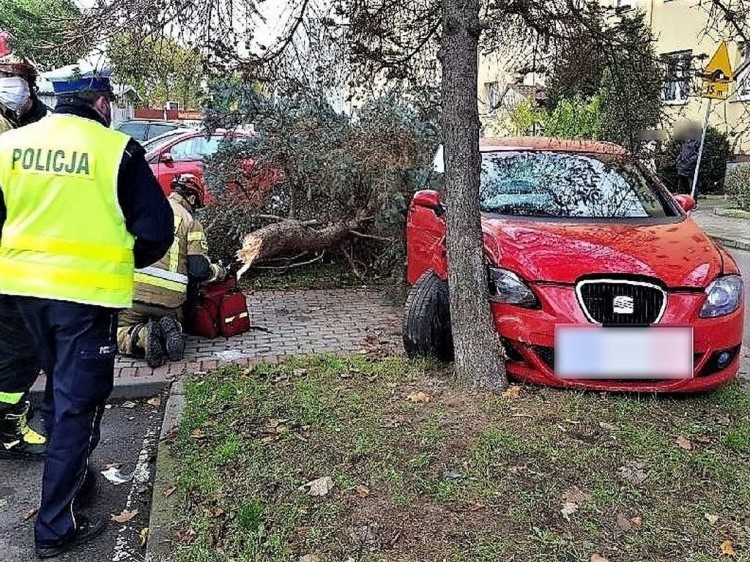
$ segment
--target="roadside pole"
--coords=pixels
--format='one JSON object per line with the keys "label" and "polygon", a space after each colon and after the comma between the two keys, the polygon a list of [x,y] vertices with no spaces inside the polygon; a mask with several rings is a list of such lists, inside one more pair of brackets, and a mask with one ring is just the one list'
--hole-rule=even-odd
{"label": "roadside pole", "polygon": [[704,80],[701,91],[701,97],[709,99],[704,120],[699,151],[691,189],[691,197],[695,200],[700,167],[704,150],[708,124],[712,105],[714,99],[726,101],[729,90],[729,84],[734,81],[734,74],[732,70],[726,42],[723,40],[702,74]]}
{"label": "roadside pole", "polygon": [[713,98],[708,98],[707,110],[704,119],[701,139],[698,157],[692,183],[691,196],[695,200],[695,196],[702,157],[704,150],[706,135]]}

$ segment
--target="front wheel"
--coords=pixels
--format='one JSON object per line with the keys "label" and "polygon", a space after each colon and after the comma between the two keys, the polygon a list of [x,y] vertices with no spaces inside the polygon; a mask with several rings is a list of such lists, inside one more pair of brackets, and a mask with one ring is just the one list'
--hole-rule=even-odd
{"label": "front wheel", "polygon": [[403,339],[405,351],[410,358],[427,357],[434,358],[444,361],[452,361],[454,354],[451,327],[448,285],[447,281],[439,278],[433,271],[429,270],[418,279],[412,288],[406,301],[403,328]]}

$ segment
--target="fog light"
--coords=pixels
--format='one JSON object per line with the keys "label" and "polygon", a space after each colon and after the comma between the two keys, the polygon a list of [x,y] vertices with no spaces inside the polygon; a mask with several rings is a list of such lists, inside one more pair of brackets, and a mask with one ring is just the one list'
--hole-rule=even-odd
{"label": "fog light", "polygon": [[720,353],[716,359],[716,364],[719,369],[723,369],[727,367],[730,363],[732,359],[733,355],[729,351],[725,351]]}

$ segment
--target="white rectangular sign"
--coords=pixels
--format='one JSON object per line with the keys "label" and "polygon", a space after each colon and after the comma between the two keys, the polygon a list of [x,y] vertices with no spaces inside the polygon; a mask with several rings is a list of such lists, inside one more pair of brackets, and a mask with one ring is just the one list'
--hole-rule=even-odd
{"label": "white rectangular sign", "polygon": [[555,331],[555,376],[564,379],[684,379],[693,378],[693,329],[689,327],[606,327],[558,325]]}

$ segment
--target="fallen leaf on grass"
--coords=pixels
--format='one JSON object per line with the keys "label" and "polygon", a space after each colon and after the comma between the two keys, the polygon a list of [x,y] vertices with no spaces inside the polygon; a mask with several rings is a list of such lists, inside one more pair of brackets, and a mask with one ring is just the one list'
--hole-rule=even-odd
{"label": "fallen leaf on grass", "polygon": [[596,553],[592,554],[589,562],[608,562],[610,561],[606,558]]}
{"label": "fallen leaf on grass", "polygon": [[147,404],[155,407],[159,407],[161,404],[161,398],[159,397],[155,397],[147,401]]}
{"label": "fallen leaf on grass", "polygon": [[164,497],[167,498],[171,496],[177,489],[177,487],[175,486],[170,486],[164,493]]}
{"label": "fallen leaf on grass", "polygon": [[114,514],[111,515],[111,519],[116,522],[121,523],[125,523],[130,521],[138,515],[139,511],[136,509],[134,510],[124,510],[119,514],[116,515]]}
{"label": "fallen leaf on grass", "polygon": [[623,531],[628,532],[633,530],[633,524],[626,516],[622,514],[617,514],[616,524],[619,529]]}
{"label": "fallen leaf on grass", "polygon": [[34,517],[38,512],[38,508],[35,508],[28,511],[24,514],[23,519],[25,521],[27,521]]}
{"label": "fallen leaf on grass", "polygon": [[677,445],[681,448],[688,451],[693,449],[693,446],[690,440],[682,436],[678,436],[676,440]]}
{"label": "fallen leaf on grass", "polygon": [[407,396],[407,400],[408,400],[414,403],[428,403],[431,401],[431,397],[424,392],[420,391],[418,392],[413,392]]}
{"label": "fallen leaf on grass", "polygon": [[147,541],[149,533],[149,528],[147,527],[141,530],[139,534],[140,540],[140,545],[142,548],[146,546]]}
{"label": "fallen leaf on grass", "polygon": [[587,494],[576,487],[574,487],[564,493],[564,498],[566,502],[581,504],[591,499],[591,495]]}
{"label": "fallen leaf on grass", "polygon": [[639,516],[637,516],[631,519],[632,526],[633,525],[634,530],[640,530],[642,527],[642,518]]}
{"label": "fallen leaf on grass", "polygon": [[205,439],[208,436],[205,432],[200,429],[196,429],[191,432],[191,437],[197,440]]}
{"label": "fallen leaf on grass", "polygon": [[213,518],[217,518],[222,516],[225,512],[222,508],[218,507],[214,507],[210,509],[210,513]]}
{"label": "fallen leaf on grass", "polygon": [[570,515],[574,514],[578,510],[579,506],[577,503],[570,502],[566,502],[561,510],[561,512],[566,520],[570,521]]}
{"label": "fallen leaf on grass", "polygon": [[370,490],[368,487],[364,486],[358,486],[356,490],[357,495],[361,498],[367,498],[370,494]]}
{"label": "fallen leaf on grass", "polygon": [[309,482],[298,489],[299,491],[303,491],[307,488],[308,495],[320,497],[325,496],[332,490],[335,484],[332,478],[326,476]]}
{"label": "fallen leaf on grass", "polygon": [[617,473],[619,477],[631,484],[638,486],[642,484],[646,481],[647,477],[642,464],[634,461],[629,461],[626,465],[622,466],[617,469]]}
{"label": "fallen leaf on grass", "polygon": [[601,428],[610,431],[614,431],[618,429],[615,425],[604,422],[599,422],[600,429]]}
{"label": "fallen leaf on grass", "polygon": [[321,560],[319,556],[313,554],[309,554],[303,556],[298,559],[298,562],[318,562]]}
{"label": "fallen leaf on grass", "polygon": [[476,512],[481,510],[485,508],[486,506],[485,504],[479,503],[473,503],[473,502],[468,504],[468,511],[471,512]]}
{"label": "fallen leaf on grass", "polygon": [[520,395],[521,387],[517,385],[512,385],[505,390],[503,394],[504,398],[509,399],[518,399]]}
{"label": "fallen leaf on grass", "polygon": [[718,516],[706,513],[704,516],[707,521],[713,525],[717,523],[719,518]]}
{"label": "fallen leaf on grass", "polygon": [[721,554],[727,556],[735,556],[736,553],[733,547],[733,544],[731,540],[725,540],[720,546]]}

